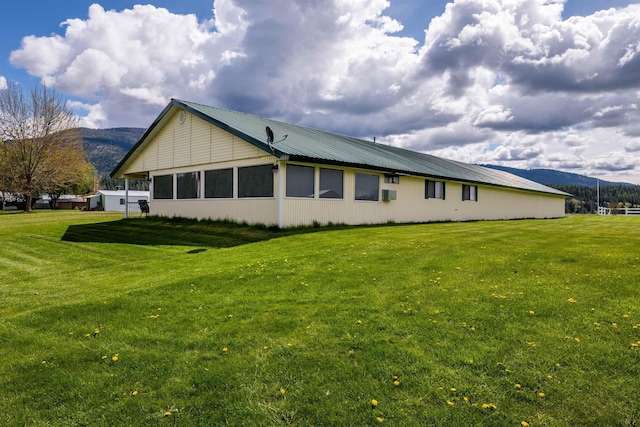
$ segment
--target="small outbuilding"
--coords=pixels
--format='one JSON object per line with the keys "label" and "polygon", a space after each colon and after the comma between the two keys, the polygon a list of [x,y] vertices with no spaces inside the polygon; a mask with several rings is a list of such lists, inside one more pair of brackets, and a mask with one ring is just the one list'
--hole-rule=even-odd
{"label": "small outbuilding", "polygon": [[128,198],[128,205],[130,210],[139,212],[139,200],[149,201],[150,193],[149,191],[145,191],[129,190],[128,193],[123,190],[98,190],[94,195],[87,197],[87,208],[90,210],[116,211],[125,212],[127,204],[127,196]]}
{"label": "small outbuilding", "polygon": [[555,218],[564,216],[566,193],[508,173],[373,142],[233,111],[172,99],[131,150],[110,174],[115,178],[151,180],[151,215],[205,219],[224,219],[284,227],[301,225],[335,223],[356,224],[539,218]]}

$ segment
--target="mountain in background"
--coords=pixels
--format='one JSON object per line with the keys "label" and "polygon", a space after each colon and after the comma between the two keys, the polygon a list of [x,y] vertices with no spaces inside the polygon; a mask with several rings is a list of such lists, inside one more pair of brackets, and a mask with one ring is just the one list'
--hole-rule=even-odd
{"label": "mountain in background", "polygon": [[99,129],[79,128],[83,139],[83,146],[89,162],[94,166],[100,175],[109,175],[117,165],[137,142],[146,130],[142,128],[125,128]]}
{"label": "mountain in background", "polygon": [[[100,175],[109,175],[145,132],[145,128],[126,128],[96,129],[80,128],[83,141],[83,145],[89,161],[96,169]],[[598,179],[577,174],[548,169],[521,169],[488,164],[482,166],[507,172],[548,186],[566,186],[570,185],[596,187]],[[633,185],[624,183],[599,180],[601,186],[612,185]]]}
{"label": "mountain in background", "polygon": [[[537,182],[544,185],[553,186],[579,186],[596,187],[599,179],[573,173],[565,172],[549,169],[521,169],[495,165],[485,164],[481,166],[507,172],[526,179]],[[599,180],[600,186],[633,185],[628,183]]]}

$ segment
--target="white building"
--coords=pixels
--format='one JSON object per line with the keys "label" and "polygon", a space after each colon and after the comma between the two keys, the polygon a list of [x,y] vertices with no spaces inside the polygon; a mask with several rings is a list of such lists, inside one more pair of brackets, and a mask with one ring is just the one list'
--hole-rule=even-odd
{"label": "white building", "polygon": [[285,227],[316,223],[337,223],[354,224],[535,218],[554,218],[564,216],[566,193],[505,172],[437,157],[404,149],[204,105],[172,99],[146,132],[110,175],[115,178],[152,180],[151,214],[202,219],[225,219]]}
{"label": "white building", "polygon": [[[126,192],[123,190],[98,190],[95,195],[87,197],[87,208],[90,210],[94,210],[117,211],[125,212],[126,200]],[[150,195],[150,191],[136,191],[130,190],[128,193],[129,211],[139,212],[139,200],[144,200],[149,201]]]}

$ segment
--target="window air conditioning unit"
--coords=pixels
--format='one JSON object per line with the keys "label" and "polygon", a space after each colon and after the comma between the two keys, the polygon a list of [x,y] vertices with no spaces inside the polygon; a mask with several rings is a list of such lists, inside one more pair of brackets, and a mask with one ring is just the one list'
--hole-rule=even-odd
{"label": "window air conditioning unit", "polygon": [[396,190],[392,190],[384,189],[382,191],[382,199],[383,201],[387,201],[396,200]]}

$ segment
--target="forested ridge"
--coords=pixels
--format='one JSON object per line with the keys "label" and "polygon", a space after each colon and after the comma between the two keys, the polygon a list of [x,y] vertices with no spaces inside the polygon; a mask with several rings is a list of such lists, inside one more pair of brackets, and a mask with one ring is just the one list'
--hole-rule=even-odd
{"label": "forested ridge", "polygon": [[566,199],[565,206],[566,213],[596,213],[599,199],[599,205],[606,207],[640,207],[640,185],[621,184],[600,186],[598,195],[598,187],[582,185],[550,185],[549,186],[573,195]]}

